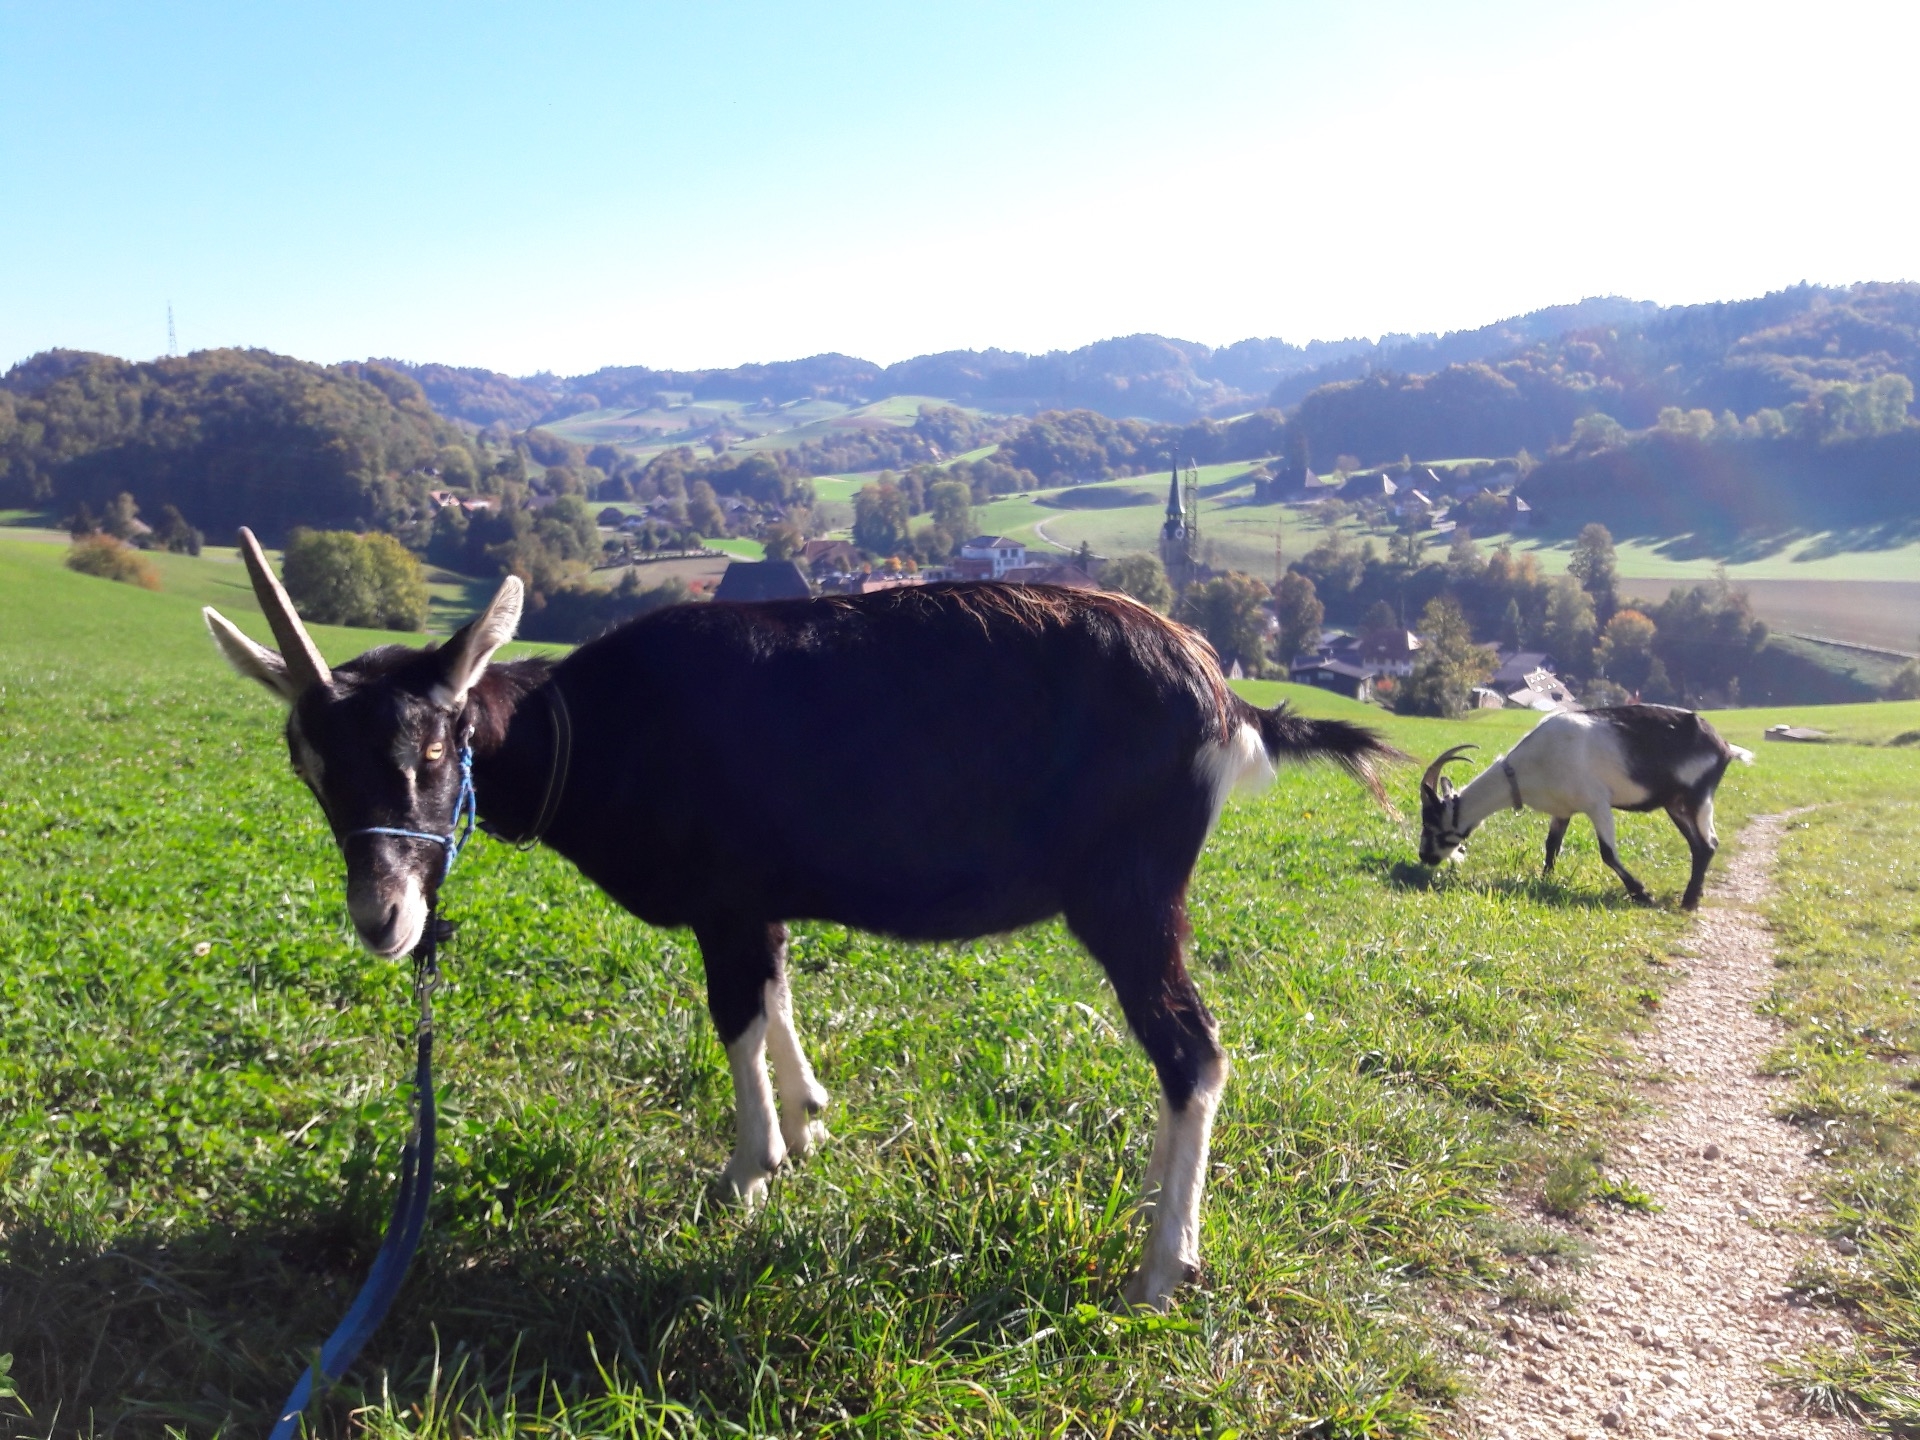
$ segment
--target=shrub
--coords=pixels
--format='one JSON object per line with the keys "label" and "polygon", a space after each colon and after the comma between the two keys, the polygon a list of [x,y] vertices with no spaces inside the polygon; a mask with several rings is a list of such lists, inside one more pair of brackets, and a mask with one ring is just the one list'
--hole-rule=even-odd
{"label": "shrub", "polygon": [[316,623],[417,631],[424,626],[428,611],[428,594],[419,560],[390,535],[298,529],[288,538],[282,581],[302,617]]}
{"label": "shrub", "polygon": [[111,536],[98,533],[75,538],[65,560],[67,567],[80,573],[137,585],[156,592],[161,588],[159,576],[153,565],[145,556]]}

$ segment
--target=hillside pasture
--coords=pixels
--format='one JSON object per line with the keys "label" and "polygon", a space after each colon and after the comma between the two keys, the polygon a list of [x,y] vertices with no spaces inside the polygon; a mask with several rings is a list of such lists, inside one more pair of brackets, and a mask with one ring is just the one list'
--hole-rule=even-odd
{"label": "hillside pasture", "polygon": [[[1495,1296],[1521,1307],[1552,1302],[1526,1262],[1554,1263],[1567,1245],[1528,1219],[1542,1176],[1637,1104],[1623,1044],[1667,984],[1683,918],[1627,905],[1578,825],[1553,883],[1537,879],[1542,820],[1503,815],[1476,837],[1470,863],[1431,875],[1413,863],[1414,771],[1395,776],[1393,816],[1336,773],[1304,769],[1229,807],[1193,885],[1192,961],[1235,1066],[1218,1126],[1204,1236],[1206,1279],[1167,1317],[1119,1314],[1113,1304],[1142,1229],[1134,1207],[1154,1106],[1152,1078],[1095,969],[1058,924],[959,945],[909,946],[819,923],[795,927],[796,1014],[825,1084],[834,1139],[750,1215],[714,1203],[732,1117],[725,1058],[710,1032],[692,939],[626,918],[557,857],[478,842],[453,876],[439,1021],[443,1165],[430,1232],[393,1315],[318,1419],[321,1433],[392,1436],[1091,1435],[1428,1436],[1446,1426],[1466,1318]],[[404,1116],[407,966],[366,957],[344,925],[339,864],[313,802],[287,769],[279,706],[225,670],[187,594],[146,592],[66,573],[48,547],[0,548],[0,1032],[0,1341],[31,1419],[0,1403],[5,1434],[254,1431],[351,1296],[380,1238]],[[1722,790],[1722,835],[1752,812],[1910,791],[1920,766],[1913,748],[1770,746]],[[1454,723],[1399,720],[1318,693],[1260,684],[1249,695],[1368,719],[1417,756],[1469,739],[1490,753],[1522,734],[1529,717],[1493,711]],[[1622,851],[1665,900],[1685,883],[1685,851],[1664,818],[1627,816]],[[1873,742],[1920,725],[1920,705],[1791,715]],[[386,636],[316,629],[335,662]],[[1729,738],[1754,746],[1771,713],[1723,716]],[[900,814],[846,817],[876,833],[916,820],[906,796]],[[711,777],[714,804],[774,804]],[[263,637],[256,610],[236,602],[227,613]],[[1005,803],[1039,803],[1010,776]]]}

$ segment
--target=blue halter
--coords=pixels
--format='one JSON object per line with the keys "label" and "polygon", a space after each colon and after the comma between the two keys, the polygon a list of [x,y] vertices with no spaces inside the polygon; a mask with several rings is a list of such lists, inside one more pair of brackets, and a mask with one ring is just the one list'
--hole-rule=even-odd
{"label": "blue halter", "polygon": [[342,850],[346,841],[361,835],[385,835],[427,841],[443,846],[445,853],[441,881],[445,880],[461,850],[470,838],[477,820],[477,803],[472,776],[473,754],[469,741],[462,743],[459,752],[461,785],[451,823],[453,828],[445,835],[386,826],[364,827],[347,832],[342,838]]}

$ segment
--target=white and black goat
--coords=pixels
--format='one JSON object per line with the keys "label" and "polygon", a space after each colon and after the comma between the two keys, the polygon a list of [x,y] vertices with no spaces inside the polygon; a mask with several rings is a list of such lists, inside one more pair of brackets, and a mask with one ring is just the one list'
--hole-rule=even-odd
{"label": "white and black goat", "polygon": [[[365,946],[386,956],[415,946],[438,893],[468,750],[479,813],[497,834],[543,840],[642,920],[693,929],[704,958],[710,1011],[730,1057],[738,1132],[725,1180],[750,1203],[780,1164],[815,1145],[825,1099],[794,1032],[785,963],[788,920],[823,919],[918,941],[964,940],[1063,915],[1108,975],[1128,1022],[1156,1068],[1164,1097],[1146,1179],[1154,1220],[1127,1299],[1162,1308],[1198,1263],[1199,1210],[1211,1124],[1227,1068],[1214,1023],[1184,966],[1185,892],[1200,849],[1230,788],[1270,777],[1279,760],[1333,759],[1380,793],[1374,763],[1396,754],[1362,727],[1256,709],[1229,691],[1213,653],[1192,632],[1117,594],[995,584],[904,587],[865,596],[666,608],[618,628],[557,661],[489,662],[518,626],[522,587],[509,578],[480,617],[433,650],[382,647],[329,670],[249,533],[241,545],[280,651],[260,647],[210,608],[205,619],[231,664],[285,701],[291,763],[320,802],[346,860],[348,909]],[[882,835],[842,817],[903,813],[914,817]]]}
{"label": "white and black goat", "polygon": [[1545,873],[1551,876],[1571,816],[1584,813],[1593,823],[1602,860],[1622,879],[1631,898],[1646,904],[1648,892],[1618,859],[1612,810],[1642,812],[1664,808],[1690,847],[1693,868],[1681,908],[1696,909],[1717,843],[1713,820],[1713,796],[1731,760],[1752,763],[1753,753],[1728,743],[1697,713],[1664,705],[1634,704],[1547,715],[1507,754],[1458,791],[1443,774],[1445,766],[1476,746],[1458,745],[1435,759],[1423,776],[1420,857],[1425,865],[1436,866],[1454,854],[1478,825],[1498,811],[1532,809],[1552,816],[1545,843]]}

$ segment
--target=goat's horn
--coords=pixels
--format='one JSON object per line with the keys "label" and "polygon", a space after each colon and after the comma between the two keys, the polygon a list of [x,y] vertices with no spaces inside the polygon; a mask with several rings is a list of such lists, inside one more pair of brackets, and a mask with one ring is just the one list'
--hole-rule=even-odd
{"label": "goat's horn", "polygon": [[1477,744],[1463,744],[1449,749],[1434,760],[1427,769],[1421,781],[1422,791],[1433,791],[1445,766],[1469,751],[1477,749]]}
{"label": "goat's horn", "polygon": [[331,683],[330,670],[297,614],[287,594],[250,529],[243,527],[239,531],[240,549],[251,578],[258,602],[271,628],[290,673],[302,690],[313,684]]}

